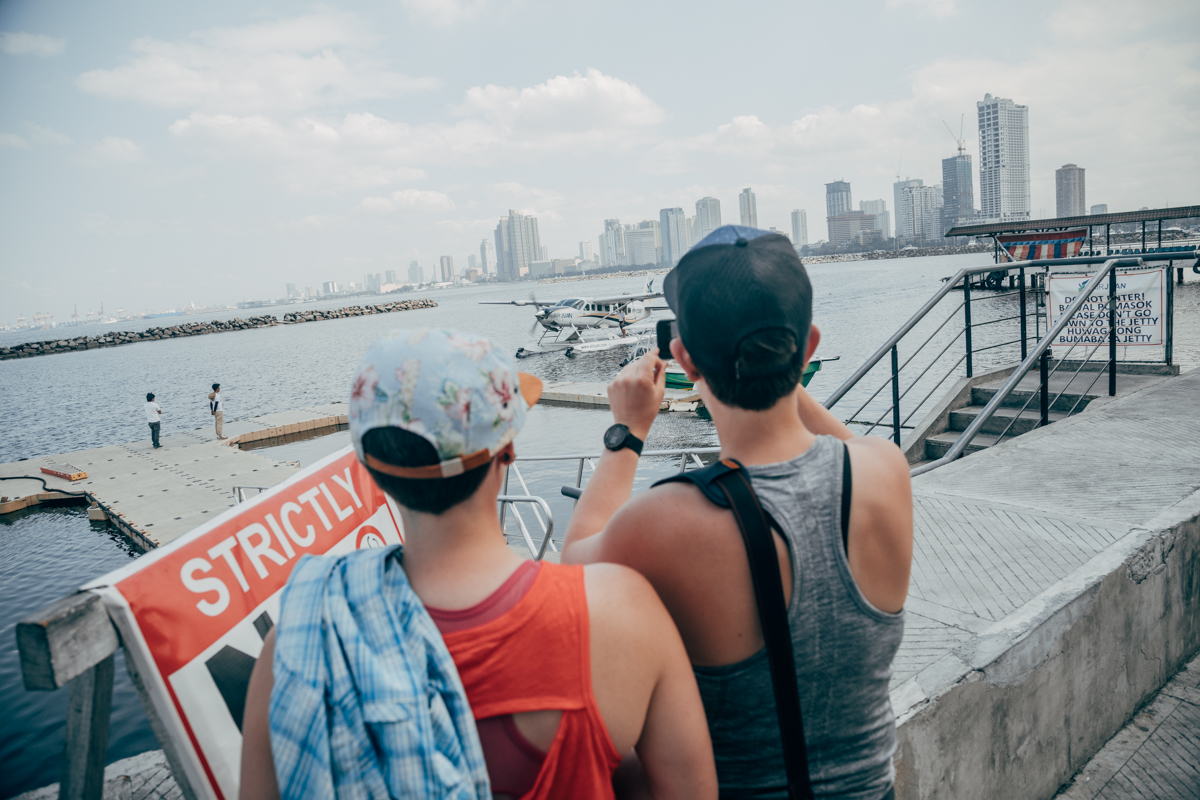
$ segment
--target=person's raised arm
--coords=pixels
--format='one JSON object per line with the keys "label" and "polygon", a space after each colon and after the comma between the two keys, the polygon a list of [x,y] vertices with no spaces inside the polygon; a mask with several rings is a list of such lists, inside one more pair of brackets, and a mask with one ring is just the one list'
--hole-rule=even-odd
{"label": "person's raised arm", "polygon": [[814,434],[819,435],[828,434],[845,441],[855,438],[855,434],[830,411],[812,397],[802,385],[798,385],[796,391],[797,405],[800,418],[805,427]]}
{"label": "person's raised arm", "polygon": [[[631,497],[633,481],[638,462],[638,454],[628,448],[617,451],[604,450],[573,512],[565,535],[562,558],[563,563],[589,563],[595,561],[596,535],[602,531],[614,514]],[[651,352],[627,365],[607,389],[615,423],[625,424],[632,434],[644,442],[661,406],[665,390],[665,363]]]}

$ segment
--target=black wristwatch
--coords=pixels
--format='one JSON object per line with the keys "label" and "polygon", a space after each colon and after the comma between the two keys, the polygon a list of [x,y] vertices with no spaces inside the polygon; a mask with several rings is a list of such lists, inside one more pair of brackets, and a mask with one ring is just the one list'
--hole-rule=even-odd
{"label": "black wristwatch", "polygon": [[618,451],[624,448],[629,448],[640,456],[643,448],[643,441],[632,434],[626,425],[618,423],[613,425],[606,430],[603,439],[605,447],[612,451]]}

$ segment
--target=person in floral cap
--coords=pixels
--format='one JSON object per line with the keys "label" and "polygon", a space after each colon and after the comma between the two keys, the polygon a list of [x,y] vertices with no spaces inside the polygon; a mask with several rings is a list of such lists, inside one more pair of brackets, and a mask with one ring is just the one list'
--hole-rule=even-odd
{"label": "person in floral cap", "polygon": [[[508,547],[500,525],[497,501],[507,469],[515,458],[514,441],[542,392],[539,379],[517,371],[513,358],[482,336],[446,330],[399,331],[372,343],[356,372],[351,390],[349,424],[354,449],[376,482],[400,507],[404,545],[382,555],[384,573],[399,566],[445,643],[465,690],[494,798],[605,798],[650,792],[655,797],[717,798],[717,780],[702,703],[681,637],[650,583],[631,568],[608,564],[570,566],[532,560]],[[377,639],[339,643],[339,650],[352,653],[381,646]],[[394,722],[408,716],[374,709],[371,714]]]}

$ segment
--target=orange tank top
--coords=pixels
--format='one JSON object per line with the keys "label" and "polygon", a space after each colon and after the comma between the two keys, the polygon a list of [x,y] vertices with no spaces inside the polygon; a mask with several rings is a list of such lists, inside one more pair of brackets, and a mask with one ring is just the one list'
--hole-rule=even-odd
{"label": "orange tank top", "polygon": [[590,636],[583,567],[544,563],[528,593],[508,612],[485,624],[443,636],[461,677],[475,720],[547,709],[563,710],[562,720],[534,784],[521,800],[548,800],[552,798],[613,798],[612,775],[622,759],[612,742],[594,700],[590,667]]}

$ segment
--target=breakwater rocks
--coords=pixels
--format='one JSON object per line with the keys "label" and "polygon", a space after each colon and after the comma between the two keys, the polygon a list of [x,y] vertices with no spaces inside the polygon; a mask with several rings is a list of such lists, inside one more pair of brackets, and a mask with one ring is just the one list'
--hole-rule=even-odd
{"label": "breakwater rocks", "polygon": [[424,299],[415,299],[384,304],[363,306],[353,306],[332,310],[313,310],[293,312],[284,315],[283,322],[287,324],[308,322],[393,312],[423,308],[432,308],[438,305],[435,301]]}
{"label": "breakwater rocks", "polygon": [[87,350],[155,340],[167,339],[230,331],[245,330],[272,326],[360,316],[423,308],[437,307],[437,303],[426,298],[369,306],[353,306],[332,310],[317,310],[296,312],[285,314],[282,321],[273,315],[206,322],[185,323],[164,328],[156,327],[140,331],[118,331],[102,335],[23,343],[8,347],[0,347],[0,360],[22,358],[81,350]]}

